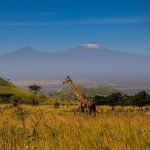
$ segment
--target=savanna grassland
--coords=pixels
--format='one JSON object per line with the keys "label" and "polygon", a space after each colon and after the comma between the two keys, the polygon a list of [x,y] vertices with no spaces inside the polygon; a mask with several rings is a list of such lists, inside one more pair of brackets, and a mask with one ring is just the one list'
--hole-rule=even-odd
{"label": "savanna grassland", "polygon": [[59,108],[55,108],[51,106],[47,105],[36,106],[24,105],[16,107],[13,107],[9,105],[0,105],[0,150],[150,150],[150,111],[140,113],[137,109],[130,107],[126,107],[123,112],[119,107],[113,111],[107,106],[101,106],[97,108],[99,112],[95,118],[93,116],[89,116],[85,113],[83,114],[79,112],[79,113],[74,116],[72,111],[78,106],[70,106],[67,108],[66,106],[62,106]]}

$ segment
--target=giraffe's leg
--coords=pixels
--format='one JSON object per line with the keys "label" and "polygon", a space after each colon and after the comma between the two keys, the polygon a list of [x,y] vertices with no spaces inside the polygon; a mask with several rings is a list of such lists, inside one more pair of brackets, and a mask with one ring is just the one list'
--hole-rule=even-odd
{"label": "giraffe's leg", "polygon": [[96,115],[96,105],[94,104],[92,104],[89,109],[90,109],[89,112],[90,116],[92,111],[94,114],[94,118]]}
{"label": "giraffe's leg", "polygon": [[81,105],[82,114],[84,111],[84,106]]}
{"label": "giraffe's leg", "polygon": [[81,107],[80,106],[74,111],[74,115],[79,111]]}
{"label": "giraffe's leg", "polygon": [[96,109],[93,109],[94,116],[95,118],[97,111],[96,113]]}
{"label": "giraffe's leg", "polygon": [[92,109],[91,105],[89,108],[89,115],[91,115]]}
{"label": "giraffe's leg", "polygon": [[94,117],[96,116],[96,111],[97,113],[96,109],[96,105],[94,103],[93,107]]}

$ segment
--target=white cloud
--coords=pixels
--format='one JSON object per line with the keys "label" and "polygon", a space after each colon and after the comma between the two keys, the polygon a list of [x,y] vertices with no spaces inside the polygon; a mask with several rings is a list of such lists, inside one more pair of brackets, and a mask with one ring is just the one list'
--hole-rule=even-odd
{"label": "white cloud", "polygon": [[[150,17],[133,17],[129,18],[93,18],[77,20],[70,20],[58,21],[42,22],[4,22],[0,21],[0,26],[44,26],[61,25],[95,25],[112,24],[130,24],[145,23],[149,23],[150,21]],[[48,16],[48,13],[47,14]]]}

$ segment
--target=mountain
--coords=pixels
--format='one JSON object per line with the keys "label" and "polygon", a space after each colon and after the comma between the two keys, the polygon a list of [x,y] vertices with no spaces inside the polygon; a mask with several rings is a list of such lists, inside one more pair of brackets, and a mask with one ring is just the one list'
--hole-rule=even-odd
{"label": "mountain", "polygon": [[45,53],[34,50],[32,47],[26,46],[28,47],[24,47],[18,50],[5,54],[0,55],[1,60],[2,59],[13,60],[18,59],[16,60],[24,59],[26,60],[34,58],[46,57],[48,53],[45,52]]}
{"label": "mountain", "polygon": [[62,51],[49,53],[47,52],[40,52],[35,50],[30,47],[25,47],[19,50],[6,54],[0,55],[0,62],[1,74],[10,78],[15,79],[60,79],[62,80],[65,76],[69,75],[75,79],[82,80],[95,81],[115,83],[120,82],[141,81],[150,82],[150,68],[149,70],[150,62],[150,56],[138,55],[124,53],[107,48],[99,45],[93,44],[86,44],[80,45]]}

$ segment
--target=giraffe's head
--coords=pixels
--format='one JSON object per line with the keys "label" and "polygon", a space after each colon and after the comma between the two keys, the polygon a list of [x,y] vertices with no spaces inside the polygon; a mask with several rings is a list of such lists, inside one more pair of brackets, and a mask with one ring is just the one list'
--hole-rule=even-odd
{"label": "giraffe's head", "polygon": [[63,84],[69,83],[71,80],[69,76],[68,76],[64,79]]}

